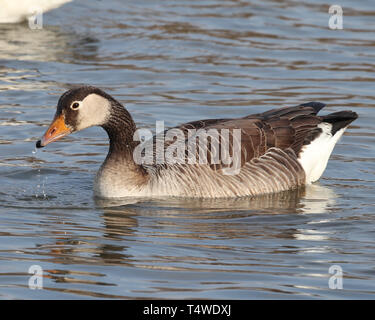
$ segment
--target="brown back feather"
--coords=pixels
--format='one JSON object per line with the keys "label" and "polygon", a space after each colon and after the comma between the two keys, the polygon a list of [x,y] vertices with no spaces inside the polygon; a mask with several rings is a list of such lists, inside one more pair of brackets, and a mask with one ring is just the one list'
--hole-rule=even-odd
{"label": "brown back feather", "polygon": [[[229,143],[230,154],[232,155],[233,150],[233,129],[241,129],[241,166],[253,159],[262,156],[271,148],[275,147],[284,150],[293,151],[297,157],[303,145],[311,142],[322,130],[316,126],[323,121],[317,114],[324,106],[324,104],[313,102],[296,106],[272,110],[235,119],[210,119],[191,122],[181,125],[175,128],[183,131],[187,142],[189,129],[203,129],[207,130],[212,129],[229,129],[229,141],[224,141],[223,135],[219,135],[221,145]],[[217,170],[227,166],[223,163],[211,165],[211,168]],[[174,141],[164,142],[165,151]],[[207,150],[208,155],[207,159],[210,164],[211,150]],[[197,148],[197,158],[199,158],[199,148]],[[166,131],[162,134],[165,136]]]}

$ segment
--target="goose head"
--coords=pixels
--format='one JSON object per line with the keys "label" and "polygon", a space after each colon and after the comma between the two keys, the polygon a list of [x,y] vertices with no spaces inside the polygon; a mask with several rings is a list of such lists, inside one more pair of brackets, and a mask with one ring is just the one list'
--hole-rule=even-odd
{"label": "goose head", "polygon": [[89,86],[85,86],[69,90],[64,93],[58,101],[57,108],[53,121],[41,139],[35,144],[39,148],[43,147],[48,144],[72,133],[74,133],[93,126],[102,126],[108,133],[112,132],[116,125],[122,124],[123,130],[126,129],[126,124],[133,125],[132,119],[123,106],[109,95],[98,88]]}

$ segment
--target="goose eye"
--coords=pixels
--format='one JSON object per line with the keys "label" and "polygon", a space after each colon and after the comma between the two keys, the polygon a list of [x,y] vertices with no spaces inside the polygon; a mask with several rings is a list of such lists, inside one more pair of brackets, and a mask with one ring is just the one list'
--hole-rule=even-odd
{"label": "goose eye", "polygon": [[71,105],[71,109],[73,110],[77,110],[81,105],[80,102],[73,102]]}

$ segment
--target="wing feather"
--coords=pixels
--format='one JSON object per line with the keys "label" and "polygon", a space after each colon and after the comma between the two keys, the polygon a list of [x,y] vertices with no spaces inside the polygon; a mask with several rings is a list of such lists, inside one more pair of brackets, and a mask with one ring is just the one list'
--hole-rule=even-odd
{"label": "wing feather", "polygon": [[[207,162],[213,170],[219,170],[230,165],[222,162],[216,163],[211,163],[212,159],[221,154],[223,148],[227,148],[233,157],[234,129],[241,129],[241,148],[240,152],[241,160],[241,166],[265,154],[271,148],[278,148],[284,151],[293,152],[297,157],[304,144],[310,143],[319,132],[318,124],[322,122],[322,118],[316,115],[325,105],[317,102],[312,102],[297,106],[271,110],[261,113],[250,115],[242,118],[232,119],[208,119],[195,121],[183,124],[171,129],[180,129],[186,139],[183,142],[186,148],[184,153],[184,157],[188,157],[188,153],[187,146],[189,139],[195,139],[197,143],[195,153],[196,159],[199,160],[199,152],[207,152]],[[202,128],[207,132],[211,129],[217,129],[220,134],[216,137],[210,136],[206,145],[202,147],[199,141],[197,132]],[[154,158],[156,153],[155,144],[156,139],[164,139],[167,131],[154,137],[153,141],[154,145]],[[173,140],[164,142],[164,151],[177,140]],[[225,135],[223,129],[227,129],[230,135]]]}

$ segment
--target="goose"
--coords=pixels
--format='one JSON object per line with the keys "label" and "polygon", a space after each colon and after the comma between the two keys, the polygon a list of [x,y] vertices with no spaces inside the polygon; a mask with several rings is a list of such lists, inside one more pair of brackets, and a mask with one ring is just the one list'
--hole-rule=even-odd
{"label": "goose", "polygon": [[[109,139],[109,150],[106,158],[96,175],[94,183],[94,196],[100,198],[155,197],[170,197],[217,198],[254,196],[284,191],[313,183],[319,179],[325,170],[329,158],[335,145],[351,122],[358,118],[357,113],[350,111],[340,111],[320,116],[316,115],[326,105],[319,102],[309,102],[296,106],[279,108],[239,118],[229,119],[209,119],[190,122],[157,134],[147,141],[141,141],[134,121],[123,105],[101,89],[91,86],[84,86],[68,90],[59,98],[54,119],[42,138],[35,144],[38,149],[69,134],[77,132],[93,126],[100,126],[107,132]],[[215,150],[209,149],[210,145],[219,142],[219,149],[228,149],[234,160],[235,144],[240,139],[237,165],[238,171],[228,175],[229,162],[189,161],[203,151],[207,153],[207,159],[212,158]],[[158,162],[146,162],[145,157],[140,160],[139,154],[144,154],[149,144],[153,146],[151,159],[156,160],[155,144],[164,139],[162,154],[166,155],[170,147],[178,143],[186,148],[177,159],[182,161]],[[194,141],[198,131],[208,132],[216,129],[220,136],[212,137],[207,145],[199,144],[195,151],[188,152],[185,142],[190,137]],[[173,129],[183,135],[182,139],[167,140],[168,133]],[[235,137],[235,130],[240,133]]]}
{"label": "goose", "polygon": [[42,13],[46,12],[50,10],[55,9],[66,3],[73,1],[71,0],[0,0],[0,23],[18,23],[28,19],[32,15],[36,13],[34,12]]}

